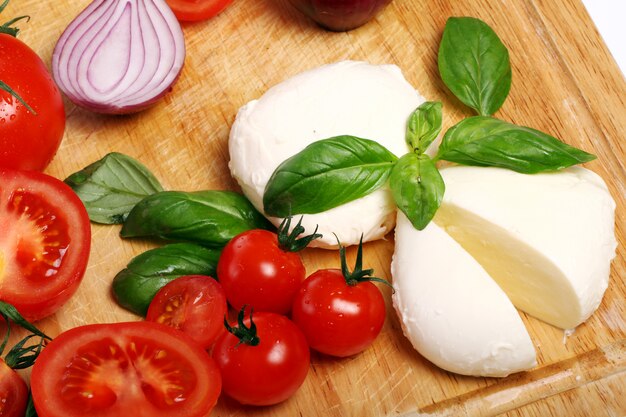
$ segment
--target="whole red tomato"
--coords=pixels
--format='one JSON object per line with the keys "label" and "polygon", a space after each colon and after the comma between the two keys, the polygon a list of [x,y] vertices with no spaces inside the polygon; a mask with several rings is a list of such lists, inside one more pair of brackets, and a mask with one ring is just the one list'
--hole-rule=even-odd
{"label": "whole red tomato", "polygon": [[381,330],[385,319],[385,302],[379,289],[371,281],[385,281],[369,276],[373,270],[362,270],[362,245],[359,245],[356,268],[352,273],[348,270],[345,259],[345,249],[340,246],[342,265],[342,269],[325,269],[315,272],[304,281],[294,301],[292,312],[292,319],[304,333],[311,348],[325,354],[341,357],[351,356],[364,350],[373,342]]}
{"label": "whole red tomato", "polygon": [[179,21],[199,21],[208,19],[218,14],[230,4],[232,0],[166,0],[168,4],[173,11]]}
{"label": "whole red tomato", "polygon": [[290,220],[288,217],[279,228],[278,234],[258,229],[247,231],[235,237],[225,246],[220,257],[217,268],[218,278],[224,289],[228,301],[234,309],[239,310],[246,304],[256,310],[286,314],[290,311],[294,297],[306,275],[306,270],[297,252],[307,246],[310,241],[321,235],[315,234],[298,239],[298,236],[305,231],[299,222],[289,234]]}
{"label": "whole red tomato", "polygon": [[65,115],[61,94],[42,60],[25,44],[13,36],[0,31],[0,167],[42,171],[47,167],[56,153],[62,140],[65,126]]}
{"label": "whole red tomato", "polygon": [[238,316],[238,327],[228,327],[229,333],[223,333],[216,343],[212,355],[221,371],[224,393],[243,404],[258,405],[270,405],[282,402],[294,394],[304,381],[308,372],[310,361],[310,353],[304,336],[295,324],[285,317],[274,313],[260,312],[252,317],[252,309],[249,317],[244,320],[244,308]]}
{"label": "whole red tomato", "polygon": [[7,417],[23,417],[27,406],[28,396],[28,389],[26,384],[23,379],[0,358],[0,416]]}

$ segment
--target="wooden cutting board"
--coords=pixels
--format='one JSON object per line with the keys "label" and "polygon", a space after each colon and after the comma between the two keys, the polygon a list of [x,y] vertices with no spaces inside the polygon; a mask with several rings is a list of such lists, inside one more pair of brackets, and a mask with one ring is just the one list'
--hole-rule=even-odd
{"label": "wooden cutting board", "polygon": [[[344,59],[398,64],[407,78],[427,99],[444,101],[444,129],[471,113],[446,91],[437,73],[436,54],[444,25],[448,16],[477,16],[491,25],[510,50],[513,69],[513,90],[497,116],[516,123],[546,131],[575,146],[597,154],[598,160],[586,165],[604,178],[617,202],[616,227],[618,254],[613,263],[610,285],[599,310],[568,339],[560,330],[521,314],[538,351],[538,368],[503,379],[463,377],[442,371],[421,357],[402,336],[397,318],[391,308],[389,290],[382,288],[388,304],[388,317],[382,333],[372,347],[356,357],[338,360],[314,355],[309,376],[301,390],[288,402],[269,408],[245,408],[223,398],[212,415],[219,416],[365,416],[426,415],[491,415],[626,416],[626,234],[626,179],[624,137],[626,130],[626,84],[580,1],[574,0],[477,0],[455,1],[396,0],[368,25],[348,33],[326,33],[290,7],[286,0],[237,0],[213,21],[184,25],[188,55],[182,75],[171,93],[153,108],[135,115],[120,117],[98,116],[66,102],[67,128],[62,148],[46,172],[61,179],[114,150],[142,160],[170,190],[238,189],[229,175],[227,137],[238,108],[275,84],[303,70]],[[123,241],[118,237],[119,227],[93,225],[93,247],[88,269],[78,293],[56,315],[38,323],[51,336],[77,325],[138,319],[116,305],[110,294],[110,282],[132,257],[155,245],[145,241]],[[89,0],[13,0],[3,19],[29,13],[31,22],[22,24],[21,37],[49,64],[56,40],[73,17],[87,5]],[[366,266],[375,268],[379,276],[390,278],[389,266],[394,242],[392,234],[385,240],[365,245]],[[308,249],[304,255],[308,271],[338,265],[337,253]]]}

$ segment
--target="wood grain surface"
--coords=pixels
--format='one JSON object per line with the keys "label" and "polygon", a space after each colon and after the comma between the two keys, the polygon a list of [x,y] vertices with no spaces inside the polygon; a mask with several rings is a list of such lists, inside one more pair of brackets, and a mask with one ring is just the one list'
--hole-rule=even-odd
{"label": "wood grain surface", "polygon": [[[438,76],[436,54],[447,17],[465,15],[481,18],[494,28],[510,51],[513,70],[512,92],[497,116],[550,133],[568,143],[599,155],[597,160],[586,165],[604,178],[617,202],[616,233],[619,244],[609,286],[599,310],[568,339],[562,331],[522,314],[538,353],[537,368],[502,379],[465,377],[442,371],[421,357],[401,334],[399,323],[391,307],[389,290],[381,287],[388,304],[388,316],[382,333],[371,348],[356,357],[338,360],[313,354],[310,373],[301,390],[291,399],[274,407],[248,408],[221,398],[213,416],[305,416],[486,415],[529,416],[626,416],[626,180],[624,136],[626,132],[626,83],[581,3],[575,0],[394,0],[378,17],[366,25],[348,33],[327,33],[291,8],[286,0],[235,0],[226,11],[208,22],[183,25],[188,52],[184,70],[173,91],[154,107],[135,115],[116,117],[100,116],[66,103],[67,127],[62,147],[46,172],[61,179],[114,150],[142,160],[169,190],[238,189],[228,172],[228,132],[239,107],[259,96],[271,86],[295,74],[320,65],[346,59],[398,64],[411,84],[428,99],[444,102],[444,129],[471,113],[447,92]],[[118,226],[93,225],[93,245],[88,271],[76,295],[57,314],[38,323],[53,336],[66,329],[88,323],[138,320],[136,316],[118,307],[110,295],[110,280],[136,255],[157,244],[151,241],[121,241]],[[22,25],[21,39],[30,45],[49,65],[54,44],[68,23],[88,4],[88,0],[14,0],[3,14],[6,18],[29,13],[31,22]],[[365,245],[365,265],[376,269],[377,275],[388,279],[393,243],[392,233],[384,240]],[[310,249],[303,254],[308,271],[338,265],[337,253]]]}

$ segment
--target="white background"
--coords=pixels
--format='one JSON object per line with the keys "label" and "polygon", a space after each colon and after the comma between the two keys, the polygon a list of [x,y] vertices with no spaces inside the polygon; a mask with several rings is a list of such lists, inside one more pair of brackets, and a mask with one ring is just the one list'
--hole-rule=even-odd
{"label": "white background", "polygon": [[626,0],[582,0],[590,15],[621,70],[622,74],[626,74]]}

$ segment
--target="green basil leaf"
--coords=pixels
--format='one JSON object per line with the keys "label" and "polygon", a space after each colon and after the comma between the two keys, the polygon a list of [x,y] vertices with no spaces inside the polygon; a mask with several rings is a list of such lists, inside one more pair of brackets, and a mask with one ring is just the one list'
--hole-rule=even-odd
{"label": "green basil leaf", "polygon": [[168,240],[192,242],[210,247],[222,247],[235,236],[250,229],[269,229],[273,227],[253,206],[245,197],[238,193],[227,191],[210,191],[186,192],[164,191],[148,196],[136,205],[127,217],[120,234],[123,238],[136,237],[150,237]]}
{"label": "green basil leaf", "polygon": [[91,221],[106,224],[118,224],[122,223],[132,208],[140,201],[147,196],[163,190],[159,182],[145,166],[136,160],[120,153],[109,153],[100,160],[69,176],[65,181],[77,194],[85,205]]}
{"label": "green basil leaf", "polygon": [[465,165],[502,167],[522,173],[530,174],[546,171],[553,171],[593,160],[596,156],[566,144],[551,136],[534,129],[515,125],[490,117],[477,116],[465,119],[447,131],[440,146],[437,158]]}
{"label": "green basil leaf", "polygon": [[418,155],[413,152],[402,156],[391,172],[390,185],[394,199],[398,208],[406,215],[416,229],[423,230],[433,218],[441,203],[445,190],[445,184],[433,160],[427,155]]}
{"label": "green basil leaf", "polygon": [[112,284],[113,293],[116,299],[121,306],[137,314],[145,316],[150,302],[159,289],[176,278],[187,275],[200,275],[215,276],[217,263],[221,251],[189,243],[175,243],[147,251],[133,258],[124,270],[120,271],[115,277]]}
{"label": "green basil leaf", "polygon": [[285,217],[290,215],[319,213],[365,196],[385,184],[397,157],[377,142],[352,136],[344,135],[318,141],[313,143],[297,154],[286,160],[275,170],[266,186],[263,199],[264,211],[270,216]]}
{"label": "green basil leaf", "polygon": [[458,99],[468,106],[476,110],[479,115],[492,115],[502,106],[510,90],[512,76],[508,50],[495,33],[488,25],[479,19],[467,17],[453,17],[448,19],[443,34],[438,56],[439,71],[445,84]]}
{"label": "green basil leaf", "polygon": [[416,153],[421,154],[425,152],[428,147],[437,137],[441,131],[442,127],[442,106],[441,102],[425,102],[418,107],[411,115],[407,124],[406,140],[409,145]]}

